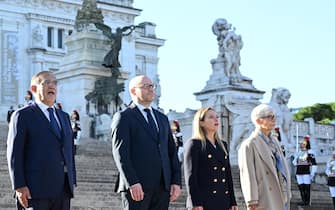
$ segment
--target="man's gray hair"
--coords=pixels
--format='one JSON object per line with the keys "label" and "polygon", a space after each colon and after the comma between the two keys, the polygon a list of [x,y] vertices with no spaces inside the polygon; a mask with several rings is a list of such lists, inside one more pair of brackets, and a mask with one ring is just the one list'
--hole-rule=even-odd
{"label": "man's gray hair", "polygon": [[261,104],[257,106],[252,110],[251,115],[251,120],[257,128],[257,126],[258,126],[256,122],[256,120],[267,116],[271,113],[275,114],[273,109],[270,105],[266,104]]}

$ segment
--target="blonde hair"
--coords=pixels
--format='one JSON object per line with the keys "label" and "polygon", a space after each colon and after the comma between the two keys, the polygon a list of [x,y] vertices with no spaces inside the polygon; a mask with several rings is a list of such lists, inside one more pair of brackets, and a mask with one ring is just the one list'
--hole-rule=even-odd
{"label": "blonde hair", "polygon": [[[203,151],[205,149],[206,145],[206,133],[204,129],[200,124],[201,121],[204,121],[206,115],[210,110],[215,111],[214,109],[210,107],[205,107],[207,108],[202,108],[197,111],[194,117],[193,122],[193,133],[192,137],[193,139],[201,141]],[[225,147],[220,138],[218,133],[216,132],[214,135],[215,140],[220,146],[224,151],[227,156],[228,154],[228,153]]]}

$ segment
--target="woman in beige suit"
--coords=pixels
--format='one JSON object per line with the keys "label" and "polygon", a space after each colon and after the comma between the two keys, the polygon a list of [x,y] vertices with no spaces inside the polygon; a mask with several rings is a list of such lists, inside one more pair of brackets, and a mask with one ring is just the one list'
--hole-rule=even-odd
{"label": "woman in beige suit", "polygon": [[251,114],[251,119],[256,128],[249,138],[244,141],[238,151],[238,158],[240,173],[241,186],[245,201],[249,210],[288,210],[291,196],[290,188],[291,182],[288,167],[281,149],[280,144],[276,138],[272,136],[272,132],[275,126],[275,115],[272,107],[266,104],[261,104],[254,108]]}

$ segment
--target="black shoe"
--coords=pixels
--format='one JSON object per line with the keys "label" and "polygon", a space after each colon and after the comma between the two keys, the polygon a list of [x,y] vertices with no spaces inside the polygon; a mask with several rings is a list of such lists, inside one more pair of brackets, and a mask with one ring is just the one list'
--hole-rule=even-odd
{"label": "black shoe", "polygon": [[298,206],[306,206],[306,202],[298,202]]}

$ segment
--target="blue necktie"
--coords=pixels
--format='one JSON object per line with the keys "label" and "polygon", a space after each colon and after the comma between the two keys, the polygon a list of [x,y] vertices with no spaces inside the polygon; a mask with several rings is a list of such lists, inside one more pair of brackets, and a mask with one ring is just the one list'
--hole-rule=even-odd
{"label": "blue necktie", "polygon": [[52,108],[47,108],[48,113],[49,111],[50,124],[53,130],[59,139],[61,136],[61,131],[59,126],[55,118],[54,113],[54,109]]}
{"label": "blue necktie", "polygon": [[277,170],[281,173],[285,180],[287,180],[287,176],[286,171],[284,167],[283,163],[279,154],[279,151],[277,151],[281,148],[277,148],[276,144],[275,144],[271,138],[269,138],[262,134],[261,136],[262,138],[271,148],[276,161],[276,166]]}
{"label": "blue necktie", "polygon": [[287,179],[286,171],[284,167],[281,159],[279,154],[277,153],[275,154],[276,162],[276,166],[277,168],[281,173],[285,179],[286,181]]}
{"label": "blue necktie", "polygon": [[159,133],[158,132],[157,128],[156,123],[155,123],[151,113],[151,110],[147,108],[146,108],[143,110],[147,113],[147,117],[149,125],[152,131],[154,131],[155,134]]}

